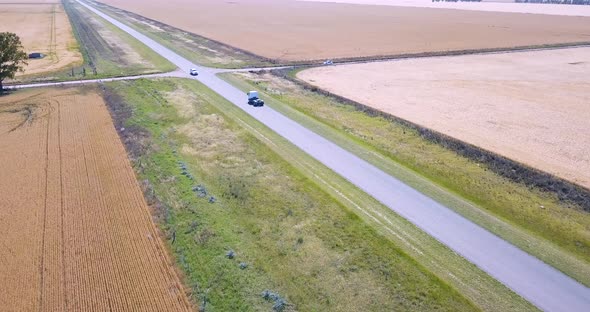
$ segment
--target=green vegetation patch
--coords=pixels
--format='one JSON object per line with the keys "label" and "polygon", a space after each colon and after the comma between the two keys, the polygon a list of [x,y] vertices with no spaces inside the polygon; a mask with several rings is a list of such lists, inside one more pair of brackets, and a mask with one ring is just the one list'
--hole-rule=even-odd
{"label": "green vegetation patch", "polygon": [[178,265],[185,274],[185,280],[192,290],[192,299],[205,311],[297,310],[308,311],[419,311],[436,310],[459,311],[476,309],[469,301],[413,260],[393,243],[324,191],[242,126],[241,121],[229,117],[218,106],[221,99],[195,80],[168,79],[108,83],[105,96],[121,136],[126,145],[134,166]]}
{"label": "green vegetation patch", "polygon": [[494,173],[483,164],[472,161],[425,139],[415,130],[390,120],[362,112],[356,107],[306,89],[286,79],[267,73],[259,74],[241,73],[223,75],[224,79],[244,90],[256,89],[264,92],[263,96],[268,105],[336,143],[438,201],[453,209],[496,234],[585,284],[590,286],[590,215],[578,207],[565,204],[555,197],[529,187],[513,182]]}

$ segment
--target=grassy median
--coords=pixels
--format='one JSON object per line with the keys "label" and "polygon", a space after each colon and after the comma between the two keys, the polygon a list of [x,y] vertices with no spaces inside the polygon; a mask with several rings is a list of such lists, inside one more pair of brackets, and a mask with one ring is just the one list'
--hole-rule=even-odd
{"label": "grassy median", "polygon": [[[331,310],[379,311],[386,310],[492,310],[499,308],[522,311],[535,310],[532,306],[478,269],[375,201],[219,96],[193,80],[168,79],[108,83],[107,97],[121,133],[133,162],[177,262],[184,272],[196,303],[213,311],[268,309],[277,302],[261,297],[264,290],[279,294],[293,309],[309,311]],[[227,257],[231,250],[234,254],[233,260]]]}

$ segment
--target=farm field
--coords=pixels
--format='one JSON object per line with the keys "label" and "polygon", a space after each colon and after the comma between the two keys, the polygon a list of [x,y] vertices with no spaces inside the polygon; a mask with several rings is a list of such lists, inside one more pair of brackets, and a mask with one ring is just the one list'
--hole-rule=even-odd
{"label": "farm field", "polygon": [[78,49],[67,14],[59,1],[44,1],[33,3],[17,0],[15,1],[0,1],[0,32],[14,32],[19,36],[27,53],[38,52],[45,54],[43,59],[31,59],[25,68],[25,72],[17,74],[17,76],[42,74],[57,71],[72,65],[78,65],[82,63],[82,56]]}
{"label": "farm field", "polygon": [[19,92],[0,98],[0,211],[0,279],[3,283],[3,289],[0,293],[0,305],[6,311],[100,311],[104,310],[121,311],[189,311],[190,307],[183,289],[163,246],[124,149],[115,131],[109,114],[100,96],[94,88],[70,89],[38,89]]}
{"label": "farm field", "polygon": [[590,47],[558,50],[419,59],[310,69],[298,73],[297,77],[324,89],[418,124],[427,127],[566,179],[586,187],[590,187],[590,135],[587,130],[590,110],[587,104],[590,99],[588,73],[590,69]]}
{"label": "farm field", "polygon": [[374,57],[401,54],[473,49],[508,48],[518,46],[538,45],[589,41],[590,17],[576,17],[452,10],[441,9],[304,2],[289,0],[218,1],[214,0],[173,0],[165,2],[150,0],[103,0],[102,2],[244,50],[268,58],[288,62],[338,58]]}
{"label": "farm field", "polygon": [[434,2],[431,0],[298,0],[301,1],[338,3],[395,6],[413,7],[442,8],[479,11],[500,12],[523,13],[573,16],[590,16],[590,7],[578,5],[567,5],[543,3],[516,3],[512,0],[484,0],[480,2]]}

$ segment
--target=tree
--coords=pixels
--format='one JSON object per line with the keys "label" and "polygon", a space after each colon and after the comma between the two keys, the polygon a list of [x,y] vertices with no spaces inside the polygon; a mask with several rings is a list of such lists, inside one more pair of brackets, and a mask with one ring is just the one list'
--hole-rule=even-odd
{"label": "tree", "polygon": [[0,32],[0,94],[3,94],[3,80],[7,78],[14,79],[16,72],[24,72],[24,65],[27,65],[28,56],[23,47],[19,37],[16,34],[7,32]]}

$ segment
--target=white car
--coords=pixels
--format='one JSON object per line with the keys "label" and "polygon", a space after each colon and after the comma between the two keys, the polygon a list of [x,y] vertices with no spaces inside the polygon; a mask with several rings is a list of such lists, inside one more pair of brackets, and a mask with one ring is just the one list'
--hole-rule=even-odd
{"label": "white car", "polygon": [[189,73],[191,74],[189,75],[196,76],[198,75],[198,72],[196,68],[191,68]]}
{"label": "white car", "polygon": [[333,61],[331,60],[327,60],[323,62],[323,65],[333,65]]}

